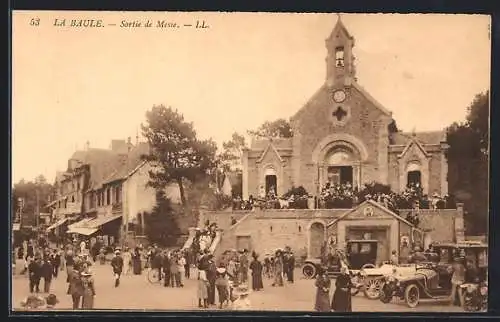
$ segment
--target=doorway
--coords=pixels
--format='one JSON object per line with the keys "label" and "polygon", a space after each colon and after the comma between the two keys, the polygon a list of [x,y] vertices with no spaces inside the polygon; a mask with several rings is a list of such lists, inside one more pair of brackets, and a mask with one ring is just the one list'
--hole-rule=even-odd
{"label": "doorway", "polygon": [[317,258],[322,256],[322,247],[324,243],[325,239],[325,227],[322,223],[316,222],[310,226],[309,247],[309,257],[313,258]]}
{"label": "doorway", "polygon": [[328,168],[328,181],[329,181],[331,185],[346,184],[348,183],[352,185],[353,183],[353,170],[352,166],[331,166],[329,167]]}
{"label": "doorway", "polygon": [[251,237],[249,236],[237,236],[236,239],[236,246],[237,250],[241,250],[245,249],[248,251],[252,251],[251,244]]}
{"label": "doorway", "polygon": [[277,179],[276,175],[266,175],[265,178],[265,187],[266,195],[268,195],[271,189],[272,188],[273,188],[275,195],[277,192]]}
{"label": "doorway", "polygon": [[417,170],[418,171],[409,171],[407,174],[407,185],[410,186],[420,186],[421,184],[421,172]]}

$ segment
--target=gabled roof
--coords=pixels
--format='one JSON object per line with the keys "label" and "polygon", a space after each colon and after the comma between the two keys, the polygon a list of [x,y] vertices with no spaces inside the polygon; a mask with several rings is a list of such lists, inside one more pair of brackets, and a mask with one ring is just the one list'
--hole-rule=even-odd
{"label": "gabled roof", "polygon": [[72,155],[71,159],[77,160],[81,162],[81,164],[85,164],[90,166],[90,179],[89,186],[92,187],[96,185],[100,182],[114,170],[119,162],[119,158],[118,160],[117,154],[112,151],[107,149],[90,148],[87,150],[81,151],[77,151]]}
{"label": "gabled roof", "polygon": [[[274,145],[277,150],[284,149],[291,149],[292,147],[292,139],[290,138],[272,138],[273,145]],[[253,139],[251,142],[251,147],[250,145],[251,150],[263,150],[267,148],[269,144],[269,139]]]}
{"label": "gabled roof", "polygon": [[421,144],[415,138],[411,138],[404,149],[398,156],[398,158],[400,158],[404,156],[409,150],[412,145],[416,145],[419,149],[424,155],[425,157],[429,157],[429,155],[425,150]]}
{"label": "gabled roof", "polygon": [[355,81],[351,81],[351,85],[355,88],[369,101],[377,108],[382,112],[387,115],[391,116],[392,114],[393,113],[388,110],[372,96],[360,85]]}
{"label": "gabled roof", "polygon": [[120,162],[116,164],[116,166],[111,173],[110,173],[102,180],[101,184],[105,184],[120,180],[124,180],[125,179],[136,171],[143,165],[146,163],[142,158],[142,155],[147,155],[149,152],[149,143],[140,143],[131,149],[128,155],[122,155]]}
{"label": "gabled roof", "polygon": [[402,217],[398,215],[381,204],[372,200],[367,200],[365,201],[354,208],[349,210],[343,214],[339,217],[335,219],[331,222],[327,224],[327,227],[330,227],[349,215],[350,214],[354,212],[368,204],[369,205],[376,207],[388,214],[392,216],[398,220],[403,222],[411,227],[421,231],[421,230],[417,228],[411,223]]}
{"label": "gabled roof", "polygon": [[278,156],[278,160],[281,162],[283,162],[283,160],[275,147],[272,141],[273,140],[270,140],[268,145],[266,149],[263,152],[261,156],[257,161],[258,162],[262,162],[262,161],[268,152],[272,152],[276,154]]}
{"label": "gabled roof", "polygon": [[392,134],[393,145],[407,145],[408,141],[413,137],[420,143],[423,145],[435,144],[439,144],[446,141],[446,131],[429,131],[427,132],[417,132],[413,133],[405,132],[397,132]]}

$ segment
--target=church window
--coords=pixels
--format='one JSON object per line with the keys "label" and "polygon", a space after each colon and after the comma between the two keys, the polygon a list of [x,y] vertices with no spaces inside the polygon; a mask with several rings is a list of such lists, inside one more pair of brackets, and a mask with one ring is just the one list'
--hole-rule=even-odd
{"label": "church window", "polygon": [[344,47],[337,47],[335,51],[335,61],[336,67],[344,67]]}
{"label": "church window", "polygon": [[338,122],[339,122],[343,121],[345,117],[346,117],[348,113],[340,106],[332,113],[333,118],[334,116]]}

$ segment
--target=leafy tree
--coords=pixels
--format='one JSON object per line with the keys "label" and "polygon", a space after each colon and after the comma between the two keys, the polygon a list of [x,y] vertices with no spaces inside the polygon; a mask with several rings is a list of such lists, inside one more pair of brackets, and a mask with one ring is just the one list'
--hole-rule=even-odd
{"label": "leafy tree", "polygon": [[145,233],[150,242],[165,246],[169,246],[175,244],[177,238],[180,234],[180,230],[176,218],[177,215],[172,206],[170,199],[166,197],[164,192],[161,190],[157,192],[156,199],[157,203],[150,214],[146,213],[144,217],[145,225]]}
{"label": "leafy tree", "polygon": [[177,183],[179,187],[180,195],[183,206],[187,206],[187,199],[184,185],[186,180],[193,182],[206,175],[214,166],[217,147],[215,143],[211,140],[199,140],[193,127],[193,124],[185,121],[183,115],[176,110],[161,105],[154,107],[146,113],[146,125],[141,125],[143,134],[152,148],[150,154],[142,157],[146,160],[151,161],[154,168],[149,174],[150,178],[149,185],[157,189],[165,188],[169,183]]}
{"label": "leafy tree", "polygon": [[233,132],[231,140],[223,142],[222,147],[222,151],[219,157],[220,163],[224,171],[236,170],[240,169],[240,165],[238,161],[240,161],[243,153],[243,149],[247,147],[244,136],[236,132]]}
{"label": "leafy tree", "polygon": [[249,134],[252,135],[264,137],[281,138],[289,138],[293,137],[293,133],[292,128],[290,122],[284,119],[278,119],[271,122],[267,121],[263,124],[255,131],[248,131]]}
{"label": "leafy tree", "polygon": [[448,127],[447,132],[447,141],[450,147],[447,152],[447,156],[449,165],[448,178],[449,190],[456,198],[459,202],[464,202],[466,227],[469,233],[485,233],[487,226],[489,165],[488,160],[489,132],[489,92],[485,92],[477,95],[467,109],[467,116],[465,122],[455,123]]}
{"label": "leafy tree", "polygon": [[[34,226],[36,223],[37,199],[38,199],[38,208],[39,212],[44,212],[46,206],[51,200],[54,190],[53,186],[49,184],[43,175],[39,175],[34,181],[26,181],[22,178],[19,182],[15,184],[12,190],[11,200],[12,210],[12,220],[21,219],[23,225]],[[19,208],[19,198],[23,199],[24,206],[22,210],[22,218],[16,218]]]}

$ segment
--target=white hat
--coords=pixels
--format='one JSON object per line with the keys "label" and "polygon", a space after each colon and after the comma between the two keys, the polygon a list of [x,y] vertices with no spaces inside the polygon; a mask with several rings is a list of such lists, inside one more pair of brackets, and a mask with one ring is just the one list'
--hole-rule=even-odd
{"label": "white hat", "polygon": [[215,270],[220,274],[222,274],[226,272],[226,268],[222,267],[220,267]]}

